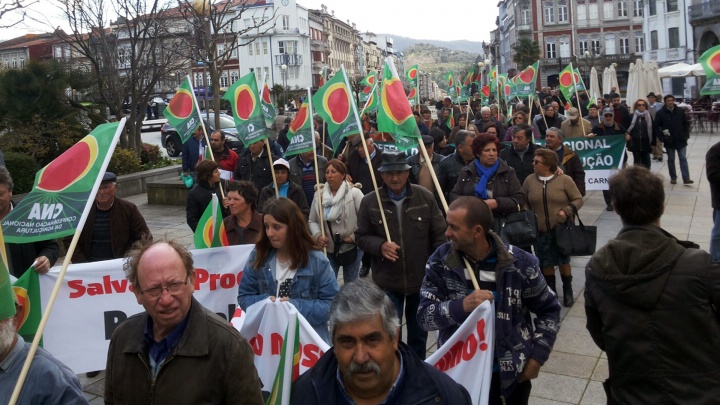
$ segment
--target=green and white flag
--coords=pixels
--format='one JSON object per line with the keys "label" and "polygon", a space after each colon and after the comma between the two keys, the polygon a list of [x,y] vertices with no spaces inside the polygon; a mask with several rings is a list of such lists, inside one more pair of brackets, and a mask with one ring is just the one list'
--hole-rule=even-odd
{"label": "green and white flag", "polygon": [[245,146],[249,145],[264,139],[269,135],[262,109],[257,86],[255,74],[251,72],[234,83],[230,87],[223,97],[230,102],[231,108],[239,138]]}
{"label": "green and white flag", "polygon": [[188,76],[184,81],[169,103],[163,114],[171,125],[176,129],[183,144],[189,139],[201,123],[201,119],[195,98],[192,85]]}
{"label": "green and white flag", "polygon": [[301,106],[295,117],[289,126],[289,129],[286,135],[290,143],[284,155],[288,160],[288,156],[292,156],[314,150],[313,149],[313,137],[311,125],[312,119],[309,107],[308,102],[304,102]]}
{"label": "green and white flag", "polygon": [[699,61],[705,72],[706,78],[706,82],[701,91],[701,95],[711,95],[720,94],[720,44],[714,47],[709,49],[702,54]]}
{"label": "green and white flag", "polygon": [[10,283],[9,270],[2,231],[0,228],[0,307],[0,321],[13,317],[16,312],[12,291],[12,287]]}

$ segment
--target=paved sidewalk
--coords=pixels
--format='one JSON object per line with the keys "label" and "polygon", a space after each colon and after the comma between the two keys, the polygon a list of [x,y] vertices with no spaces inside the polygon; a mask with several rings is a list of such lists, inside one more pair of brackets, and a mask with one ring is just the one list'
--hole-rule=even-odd
{"label": "paved sidewalk", "polygon": [[[594,343],[586,329],[583,292],[585,280],[584,267],[589,257],[577,257],[572,259],[573,281],[576,303],[571,309],[563,308],[561,328],[551,356],[542,369],[538,379],[534,380],[530,404],[542,405],[551,404],[605,404],[606,400],[601,383],[607,378],[608,372],[607,358]],[[720,140],[720,135],[704,134],[692,134],[688,148],[688,158],[691,177],[696,183],[690,186],[670,185],[667,170],[667,155],[662,163],[653,162],[652,170],[664,176],[667,201],[666,209],[661,221],[662,227],[679,239],[689,239],[700,245],[702,249],[708,250],[712,221],[709,185],[705,176],[705,154],[709,147]],[[193,235],[186,223],[184,207],[148,205],[146,193],[126,198],[137,204],[156,238],[165,236],[176,240],[192,248]],[[580,216],[585,224],[598,226],[598,249],[616,235],[622,226],[619,216],[615,213],[606,211],[601,191],[591,191],[586,197]],[[104,372],[90,380],[83,375],[79,376],[90,404],[103,404]],[[428,353],[434,352],[436,341],[435,333],[431,333],[428,339]],[[677,169],[679,173],[679,163],[676,158]]]}

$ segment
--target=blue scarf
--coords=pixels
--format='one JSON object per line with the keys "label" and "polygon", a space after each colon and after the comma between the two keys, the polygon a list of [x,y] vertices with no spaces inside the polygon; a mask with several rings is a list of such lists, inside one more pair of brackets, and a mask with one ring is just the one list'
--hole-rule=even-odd
{"label": "blue scarf", "polygon": [[[287,198],[289,187],[290,181],[287,181],[287,182],[279,186],[279,188],[278,192],[279,196],[283,198]],[[271,184],[272,188],[275,188],[274,184],[275,183]]]}
{"label": "blue scarf", "polygon": [[475,165],[480,178],[475,188],[475,195],[484,199],[488,199],[487,188],[487,184],[489,180],[493,177],[497,170],[499,166],[499,158],[492,167],[486,168],[482,165],[480,163],[478,159],[475,159]]}

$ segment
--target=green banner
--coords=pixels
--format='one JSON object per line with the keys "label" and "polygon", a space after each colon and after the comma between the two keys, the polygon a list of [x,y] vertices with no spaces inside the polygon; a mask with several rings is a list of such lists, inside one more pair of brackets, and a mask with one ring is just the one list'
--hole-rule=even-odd
{"label": "green banner", "polygon": [[720,44],[714,47],[709,49],[702,54],[698,62],[702,65],[706,75],[706,83],[701,91],[701,95],[709,95],[720,94]]}

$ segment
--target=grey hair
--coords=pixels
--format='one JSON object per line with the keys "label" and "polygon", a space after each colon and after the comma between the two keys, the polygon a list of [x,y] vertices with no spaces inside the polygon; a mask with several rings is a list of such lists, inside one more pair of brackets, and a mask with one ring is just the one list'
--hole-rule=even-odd
{"label": "grey hair", "polygon": [[342,324],[371,319],[377,315],[380,315],[384,330],[393,341],[398,337],[400,322],[396,309],[389,297],[377,286],[371,282],[360,278],[352,282],[345,284],[334,298],[330,308],[329,329],[330,335],[333,339],[335,328]]}
{"label": "grey hair", "polygon": [[551,127],[546,130],[546,133],[550,131],[552,131],[556,133],[557,135],[561,140],[564,139],[564,134],[562,130],[556,127]]}
{"label": "grey hair", "polygon": [[13,191],[14,185],[11,174],[9,172],[5,166],[0,166],[0,184],[2,184],[6,185],[9,191]]}
{"label": "grey hair", "polygon": [[480,113],[485,112],[491,112],[490,107],[486,106],[483,106],[480,111],[482,112]]}

